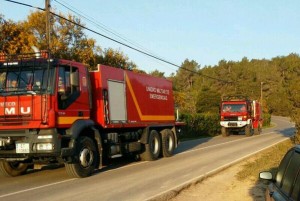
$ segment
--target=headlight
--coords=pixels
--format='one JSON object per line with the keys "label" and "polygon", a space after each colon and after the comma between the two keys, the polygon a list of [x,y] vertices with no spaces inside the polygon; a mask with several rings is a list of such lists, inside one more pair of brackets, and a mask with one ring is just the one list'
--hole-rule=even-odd
{"label": "headlight", "polygon": [[40,135],[39,134],[38,139],[51,139],[54,137],[51,135]]}
{"label": "headlight", "polygon": [[43,151],[47,151],[52,150],[54,149],[54,145],[51,143],[38,143],[37,146],[37,150]]}

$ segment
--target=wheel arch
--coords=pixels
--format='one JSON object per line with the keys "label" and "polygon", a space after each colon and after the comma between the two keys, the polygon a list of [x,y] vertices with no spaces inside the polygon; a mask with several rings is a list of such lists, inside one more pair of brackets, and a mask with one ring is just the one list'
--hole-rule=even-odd
{"label": "wheel arch", "polygon": [[71,139],[69,143],[69,148],[75,148],[76,140],[79,138],[77,137],[83,136],[90,137],[94,142],[97,148],[99,156],[98,165],[100,169],[102,166],[102,159],[103,153],[102,138],[100,132],[95,126],[95,122],[89,119],[90,120],[78,120],[73,124],[71,128],[66,131],[67,134],[71,136]]}
{"label": "wheel arch", "polygon": [[95,122],[89,119],[87,120],[81,119],[83,120],[76,120],[69,129],[66,130],[67,135],[71,136],[72,139],[76,139],[82,134],[84,130],[90,129],[95,126]]}

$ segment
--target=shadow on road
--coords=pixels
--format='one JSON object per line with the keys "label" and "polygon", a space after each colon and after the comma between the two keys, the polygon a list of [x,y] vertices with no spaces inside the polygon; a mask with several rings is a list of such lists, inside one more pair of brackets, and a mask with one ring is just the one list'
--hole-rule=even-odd
{"label": "shadow on road", "polygon": [[279,129],[275,129],[274,132],[281,134],[285,136],[291,136],[295,134],[296,129],[292,127],[292,128]]}
{"label": "shadow on road", "polygon": [[106,159],[103,163],[103,167],[100,169],[96,170],[94,174],[100,173],[103,172],[110,170],[117,169],[121,167],[135,163],[139,161],[140,161],[139,158],[133,155],[131,156],[126,156],[118,158],[110,159]]}
{"label": "shadow on road", "polygon": [[214,138],[212,137],[208,137],[210,138],[204,138],[192,140],[186,141],[179,143],[178,147],[176,148],[174,153],[175,155],[183,152],[188,151],[204,143],[206,143]]}

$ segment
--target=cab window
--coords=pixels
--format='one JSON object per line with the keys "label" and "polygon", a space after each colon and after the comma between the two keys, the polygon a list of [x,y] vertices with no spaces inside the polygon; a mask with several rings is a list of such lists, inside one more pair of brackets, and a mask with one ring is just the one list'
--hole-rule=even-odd
{"label": "cab window", "polygon": [[[298,171],[297,178],[294,186],[292,191],[291,198],[294,200],[300,200],[297,198],[300,198],[299,196],[300,190],[300,180],[299,169]],[[298,155],[300,155],[299,153]]]}
{"label": "cab window", "polygon": [[297,177],[299,169],[300,163],[300,155],[295,152],[293,152],[293,154],[289,163],[288,164],[287,168],[283,177],[282,186],[282,191],[287,195],[289,195],[291,191],[294,184],[295,178]]}
{"label": "cab window", "polygon": [[279,187],[281,187],[281,184],[283,176],[286,170],[286,168],[289,163],[291,157],[293,153],[293,150],[290,150],[285,156],[282,160],[278,168],[278,171],[276,177],[276,185]]}
{"label": "cab window", "polygon": [[[63,67],[59,67],[57,85],[58,101],[58,105],[59,109],[65,109],[71,105],[78,98],[80,93],[79,89],[78,78],[79,74],[78,72],[78,68],[77,68],[70,66],[65,66]],[[74,80],[78,80],[75,83]]]}

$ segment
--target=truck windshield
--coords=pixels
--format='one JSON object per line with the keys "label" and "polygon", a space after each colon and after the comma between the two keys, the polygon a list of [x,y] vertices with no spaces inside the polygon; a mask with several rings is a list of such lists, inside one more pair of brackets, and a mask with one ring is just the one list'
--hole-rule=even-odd
{"label": "truck windshield", "polygon": [[223,106],[222,111],[225,112],[245,112],[246,110],[246,104],[223,104]]}
{"label": "truck windshield", "polygon": [[54,72],[53,68],[48,68],[46,64],[40,65],[31,65],[30,63],[19,65],[11,65],[8,63],[5,65],[0,65],[0,95],[3,96],[21,94],[41,94],[52,93],[53,89],[53,72]]}

